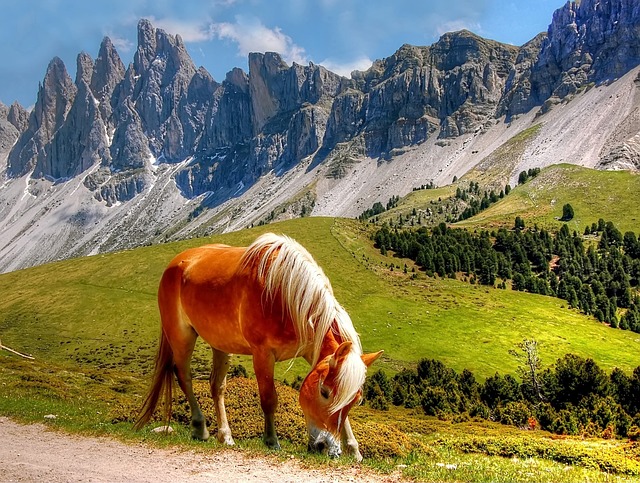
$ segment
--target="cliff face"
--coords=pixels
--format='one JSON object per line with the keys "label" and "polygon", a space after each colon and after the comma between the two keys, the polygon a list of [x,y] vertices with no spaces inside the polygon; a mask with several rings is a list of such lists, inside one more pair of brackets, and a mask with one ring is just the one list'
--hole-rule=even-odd
{"label": "cliff face", "polygon": [[613,80],[620,77],[640,63],[640,4],[634,0],[583,0],[579,2],[568,2],[555,12],[547,34],[531,52],[519,61],[519,74],[511,87],[517,92],[514,101],[506,106],[505,113],[513,115],[523,113],[546,102],[553,104],[577,92],[581,88],[589,84]]}
{"label": "cliff face", "polygon": [[[519,48],[485,39],[466,31],[445,34],[431,46],[402,45],[391,57],[375,61],[369,69],[344,78],[318,65],[287,65],[278,53],[250,53],[248,73],[235,68],[219,83],[203,68],[194,65],[181,38],[157,29],[146,19],[138,23],[138,45],[132,63],[125,67],[109,38],[104,39],[95,60],[85,53],[78,55],[76,80],[71,80],[61,59],[53,58],[39,88],[37,102],[29,114],[17,104],[0,107],[0,171],[6,172],[7,182],[25,178],[36,200],[46,184],[74,183],[90,197],[97,210],[107,210],[87,217],[95,222],[123,203],[154,198],[158,217],[141,229],[140,242],[151,239],[150,233],[163,232],[174,213],[182,213],[193,203],[200,205],[179,222],[186,224],[206,207],[227,206],[262,182],[276,186],[289,176],[324,168],[324,174],[312,182],[358,175],[352,166],[372,158],[380,166],[424,145],[432,149],[421,156],[430,163],[422,181],[462,174],[473,165],[471,156],[453,174],[451,164],[462,158],[466,141],[505,128],[520,118],[539,116],[593,88],[610,84],[640,64],[640,4],[635,0],[584,0],[567,4],[555,13],[548,30]],[[611,169],[640,167],[640,109],[629,110],[589,164]],[[176,190],[182,201],[168,203],[168,190]],[[349,197],[368,180],[353,180]],[[453,146],[447,162],[437,150]],[[629,98],[640,104],[640,97],[634,88],[628,91]],[[17,203],[18,187],[4,207]],[[592,112],[579,114],[594,122]],[[389,184],[381,180],[380,193]]]}
{"label": "cliff face", "polygon": [[325,144],[328,147],[347,140],[359,134],[364,136],[366,154],[375,158],[396,149],[423,142],[432,134],[444,138],[458,136],[478,129],[495,116],[506,80],[517,56],[518,48],[485,40],[467,31],[446,34],[435,44],[429,47],[402,46],[393,56],[377,62],[367,71],[354,73],[354,89],[347,92],[335,103]]}
{"label": "cliff face", "polygon": [[[77,89],[67,72],[62,60],[56,57],[49,64],[43,83],[40,84],[36,103],[30,115],[26,130],[22,134],[9,155],[7,173],[12,176],[21,176],[35,169],[36,165],[45,166],[50,155],[49,150],[54,133],[62,127],[75,97]],[[41,176],[48,173],[40,171],[34,172],[34,176]]]}

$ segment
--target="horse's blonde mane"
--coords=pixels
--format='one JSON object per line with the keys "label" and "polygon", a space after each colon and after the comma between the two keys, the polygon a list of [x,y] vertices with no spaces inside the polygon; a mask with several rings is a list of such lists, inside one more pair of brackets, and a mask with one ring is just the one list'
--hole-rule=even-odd
{"label": "horse's blonde mane", "polygon": [[273,302],[277,294],[280,294],[284,310],[291,317],[298,340],[298,351],[301,355],[311,344],[312,352],[312,367],[317,364],[324,338],[334,322],[341,341],[352,341],[352,348],[345,360],[337,377],[337,386],[331,412],[336,412],[351,401],[364,382],[366,367],[360,357],[362,349],[358,335],[348,314],[335,298],[330,282],[308,251],[301,245],[289,237],[267,233],[262,235],[248,247],[241,261],[241,266],[245,267],[256,264],[259,279],[263,282],[265,295],[269,302]]}

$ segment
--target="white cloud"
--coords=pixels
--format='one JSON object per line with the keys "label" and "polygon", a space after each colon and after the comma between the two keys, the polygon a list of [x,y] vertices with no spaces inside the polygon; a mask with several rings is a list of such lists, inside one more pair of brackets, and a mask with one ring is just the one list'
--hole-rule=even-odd
{"label": "white cloud", "polygon": [[206,22],[195,22],[183,21],[165,18],[163,19],[157,19],[150,17],[149,19],[154,26],[155,27],[164,30],[168,33],[174,35],[179,34],[184,42],[201,42],[210,40],[213,38],[208,25]]}
{"label": "white cloud", "polygon": [[347,77],[351,77],[351,72],[355,70],[364,71],[371,67],[373,61],[367,57],[365,56],[346,62],[336,62],[329,58],[319,63],[329,70],[340,75]]}
{"label": "white cloud", "polygon": [[251,52],[278,52],[289,63],[295,62],[301,64],[306,64],[308,60],[305,49],[295,44],[291,38],[282,32],[279,26],[271,29],[262,24],[258,19],[238,16],[235,23],[212,23],[209,27],[209,34],[213,37],[223,40],[229,40],[237,44],[239,55],[245,57]]}
{"label": "white cloud", "polygon": [[134,50],[134,43],[128,39],[115,36],[109,35],[112,43],[116,49],[120,54],[124,53],[128,53]]}

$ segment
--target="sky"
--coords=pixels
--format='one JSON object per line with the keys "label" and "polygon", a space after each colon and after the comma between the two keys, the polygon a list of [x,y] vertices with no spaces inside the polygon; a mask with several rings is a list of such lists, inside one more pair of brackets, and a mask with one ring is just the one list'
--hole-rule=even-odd
{"label": "sky", "polygon": [[48,63],[56,55],[63,60],[70,75],[75,78],[77,54],[84,50],[95,59],[104,36],[111,38],[125,66],[132,62],[137,45],[137,23],[142,18],[148,18],[155,27],[182,37],[195,64],[206,68],[218,82],[233,68],[238,66],[247,72],[247,53],[273,51],[280,53],[287,63],[320,64],[347,77],[353,69],[366,70],[374,60],[391,56],[402,44],[431,45],[445,32],[467,29],[483,37],[520,46],[547,28],[554,13],[566,0],[93,0],[2,0],[0,23],[0,101],[7,105],[17,101],[29,109],[36,101],[38,86],[45,74]]}

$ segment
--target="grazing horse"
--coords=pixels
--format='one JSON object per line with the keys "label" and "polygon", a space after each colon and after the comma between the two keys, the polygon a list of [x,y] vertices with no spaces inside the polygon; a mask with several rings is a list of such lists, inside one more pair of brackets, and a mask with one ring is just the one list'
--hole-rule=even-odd
{"label": "grazing horse", "polygon": [[321,451],[335,457],[341,453],[340,436],[347,449],[358,461],[362,459],[347,416],[350,408],[360,400],[367,369],[382,353],[362,354],[360,341],[349,316],[335,298],[329,281],[307,250],[290,238],[266,233],[246,248],[215,244],[186,250],[172,260],[162,276],[158,296],[162,330],[152,384],[135,427],[140,428],[151,418],[160,399],[164,398],[167,421],[171,414],[173,372],[190,405],[192,437],[203,440],[209,437],[204,416],[193,393],[190,362],[197,337],[201,336],[213,349],[213,360],[210,385],[216,411],[218,440],[229,445],[234,444],[226,414],[224,396],[230,354],[252,355],[265,420],[264,441],[271,448],[280,448],[275,428],[277,397],[274,382],[274,362],[300,357],[306,359],[312,368],[301,386],[299,400],[306,421],[310,450]]}

